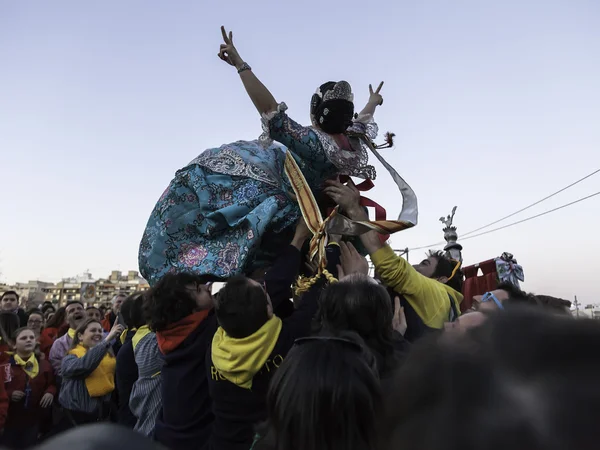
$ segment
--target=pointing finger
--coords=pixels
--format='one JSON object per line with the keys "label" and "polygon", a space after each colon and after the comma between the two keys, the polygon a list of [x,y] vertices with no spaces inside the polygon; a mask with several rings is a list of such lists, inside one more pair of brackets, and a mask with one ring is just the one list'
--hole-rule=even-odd
{"label": "pointing finger", "polygon": [[379,93],[384,84],[383,80],[378,87],[376,91],[376,93]]}

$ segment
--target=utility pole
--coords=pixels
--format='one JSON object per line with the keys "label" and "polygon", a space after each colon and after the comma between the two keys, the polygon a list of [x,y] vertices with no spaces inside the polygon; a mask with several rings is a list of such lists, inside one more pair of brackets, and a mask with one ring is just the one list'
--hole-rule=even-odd
{"label": "utility pole", "polygon": [[574,305],[576,309],[576,317],[579,318],[579,308],[580,304],[577,299],[577,296],[575,296],[574,299]]}

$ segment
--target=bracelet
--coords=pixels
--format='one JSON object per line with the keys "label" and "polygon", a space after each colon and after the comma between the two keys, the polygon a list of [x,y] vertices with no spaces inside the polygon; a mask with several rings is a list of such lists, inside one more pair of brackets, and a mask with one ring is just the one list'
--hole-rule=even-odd
{"label": "bracelet", "polygon": [[244,62],[240,68],[238,70],[238,74],[240,74],[245,71],[248,70],[252,70],[250,66],[245,62]]}

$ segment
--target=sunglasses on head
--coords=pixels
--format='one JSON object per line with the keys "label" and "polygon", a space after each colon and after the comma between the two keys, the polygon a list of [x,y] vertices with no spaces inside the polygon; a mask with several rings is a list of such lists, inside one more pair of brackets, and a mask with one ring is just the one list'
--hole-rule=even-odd
{"label": "sunglasses on head", "polygon": [[499,309],[503,310],[505,308],[504,307],[497,297],[492,293],[494,292],[487,292],[483,294],[481,301],[483,303],[492,301],[496,304]]}

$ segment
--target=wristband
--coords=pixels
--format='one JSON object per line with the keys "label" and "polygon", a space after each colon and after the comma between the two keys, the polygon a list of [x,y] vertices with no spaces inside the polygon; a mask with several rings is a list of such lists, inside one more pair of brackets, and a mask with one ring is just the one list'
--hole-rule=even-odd
{"label": "wristband", "polygon": [[244,62],[240,68],[238,70],[238,74],[240,74],[245,71],[248,70],[252,70],[250,66],[245,62]]}

